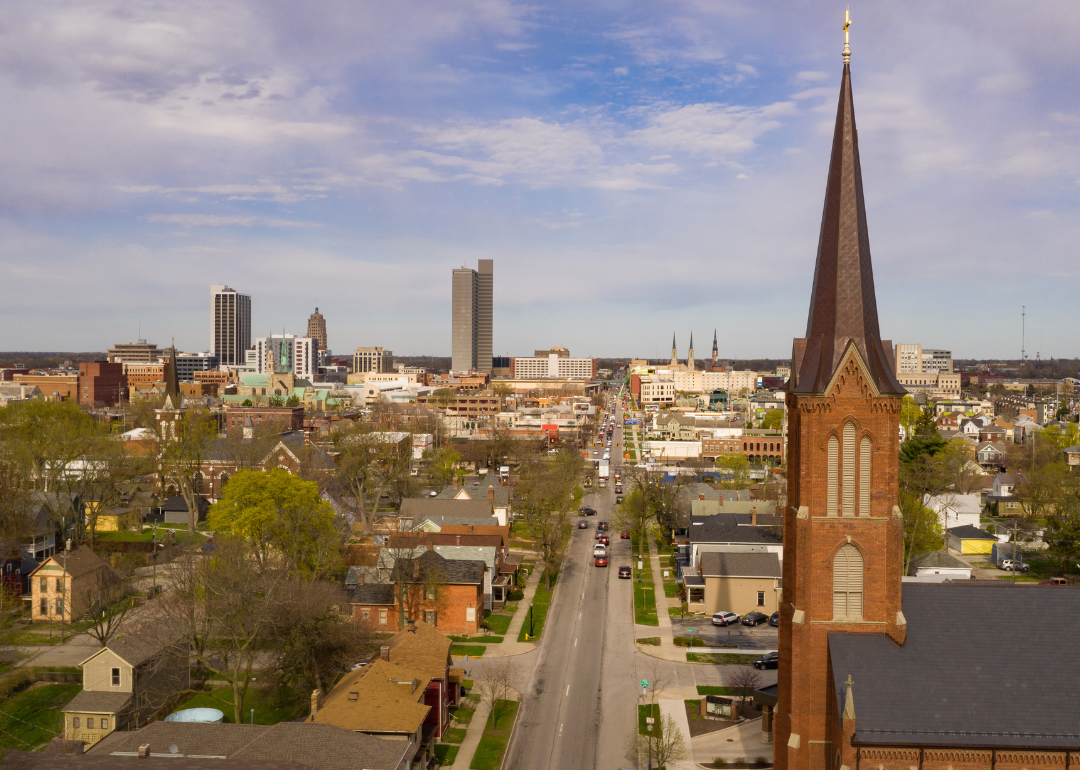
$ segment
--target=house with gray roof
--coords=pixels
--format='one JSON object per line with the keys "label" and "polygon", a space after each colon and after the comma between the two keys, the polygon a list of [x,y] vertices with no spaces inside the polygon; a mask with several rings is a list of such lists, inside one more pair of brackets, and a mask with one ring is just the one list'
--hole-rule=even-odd
{"label": "house with gray roof", "polygon": [[710,552],[751,552],[774,553],[781,562],[783,558],[783,542],[782,517],[777,515],[770,516],[751,513],[721,513],[710,515],[692,515],[688,532],[688,544],[680,547],[680,557],[685,560],[684,571],[688,569],[691,574],[698,574],[702,554]]}
{"label": "house with gray roof", "polygon": [[944,550],[938,550],[922,554],[913,558],[909,570],[909,577],[904,578],[905,582],[943,582],[947,580],[966,580],[971,578],[971,565]]}
{"label": "house with gray roof", "polygon": [[776,553],[764,551],[732,551],[707,551],[701,555],[696,574],[688,571],[684,576],[689,611],[711,615],[719,611],[729,611],[741,615],[755,611],[770,615],[778,609],[782,576],[780,559]]}
{"label": "house with gray roof", "polygon": [[485,498],[476,500],[470,499],[464,499],[430,497],[426,498],[407,498],[401,501],[400,517],[411,520],[415,523],[434,516],[445,517],[470,517],[475,518],[494,517],[500,525],[506,525],[505,510],[501,521],[495,512],[495,507],[491,500]]}

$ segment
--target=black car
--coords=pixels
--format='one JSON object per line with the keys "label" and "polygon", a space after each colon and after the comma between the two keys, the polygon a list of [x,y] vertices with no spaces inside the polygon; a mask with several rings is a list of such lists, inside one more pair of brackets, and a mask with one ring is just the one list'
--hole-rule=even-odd
{"label": "black car", "polygon": [[618,572],[618,576],[621,580],[621,578],[631,579],[632,575],[630,566],[620,566]]}
{"label": "black car", "polygon": [[579,521],[578,528],[581,529],[587,529],[588,527],[588,522],[584,519]]}
{"label": "black car", "polygon": [[743,625],[752,626],[757,626],[768,622],[768,616],[760,612],[751,612],[744,615],[741,621]]}
{"label": "black car", "polygon": [[580,510],[583,515],[590,516],[596,515],[597,511],[589,507],[584,507]]}
{"label": "black car", "polygon": [[773,627],[779,627],[779,612],[774,612],[769,619],[769,625]]}
{"label": "black car", "polygon": [[762,670],[770,668],[778,668],[778,652],[771,652],[766,655],[753,659],[753,664],[755,668]]}

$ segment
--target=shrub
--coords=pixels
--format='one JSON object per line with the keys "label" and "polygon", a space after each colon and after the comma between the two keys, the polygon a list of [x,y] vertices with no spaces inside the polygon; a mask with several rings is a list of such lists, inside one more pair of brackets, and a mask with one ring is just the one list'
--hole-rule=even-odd
{"label": "shrub", "polygon": [[507,601],[519,601],[523,600],[524,596],[524,591],[519,588],[515,588],[507,591]]}
{"label": "shrub", "polygon": [[673,638],[675,646],[688,647],[704,647],[705,645],[704,641],[699,637],[692,637],[694,638],[683,636],[677,636]]}
{"label": "shrub", "polygon": [[723,768],[727,766],[727,761],[721,757],[717,757],[713,760],[712,764],[714,768]]}
{"label": "shrub", "polygon": [[768,759],[764,756],[757,756],[754,761],[754,767],[766,767],[771,764]]}

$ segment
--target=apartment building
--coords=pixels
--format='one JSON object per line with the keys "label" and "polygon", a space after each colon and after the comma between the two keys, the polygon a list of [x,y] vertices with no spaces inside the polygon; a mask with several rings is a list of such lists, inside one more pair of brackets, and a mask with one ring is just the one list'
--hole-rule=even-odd
{"label": "apartment building", "polygon": [[596,378],[596,361],[592,358],[571,358],[566,347],[557,346],[547,350],[537,350],[532,358],[510,358],[511,379],[559,378],[592,379]]}
{"label": "apartment building", "polygon": [[453,270],[452,283],[452,372],[480,371],[489,372],[492,368],[493,276],[493,260],[479,260],[477,271],[464,267]]}
{"label": "apartment building", "polygon": [[387,374],[393,372],[393,356],[392,351],[377,347],[358,347],[353,356],[353,373],[370,373]]}
{"label": "apartment building", "polygon": [[317,353],[315,348],[316,342],[310,338],[283,333],[259,338],[255,341],[255,361],[258,373],[271,374],[282,370],[291,372],[301,379],[313,380],[317,370]]}
{"label": "apartment building", "polygon": [[251,345],[251,295],[242,294],[224,285],[211,285],[211,337],[210,354],[216,356],[222,365],[241,366],[245,363],[245,352]]}

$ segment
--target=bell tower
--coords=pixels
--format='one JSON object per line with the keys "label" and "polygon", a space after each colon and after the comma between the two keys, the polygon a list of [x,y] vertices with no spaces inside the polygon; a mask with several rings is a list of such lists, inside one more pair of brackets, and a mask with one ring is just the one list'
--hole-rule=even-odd
{"label": "bell tower", "polygon": [[839,718],[829,662],[829,635],[838,633],[883,635],[902,645],[907,624],[901,611],[902,521],[897,507],[899,412],[904,390],[894,378],[890,343],[880,338],[849,71],[849,50],[845,40],[844,63],[806,335],[794,341],[791,376],[786,397],[789,423],[788,508],[784,513],[783,588],[780,629],[779,701],[776,712],[774,760],[777,770],[839,770],[844,761],[830,741]]}

